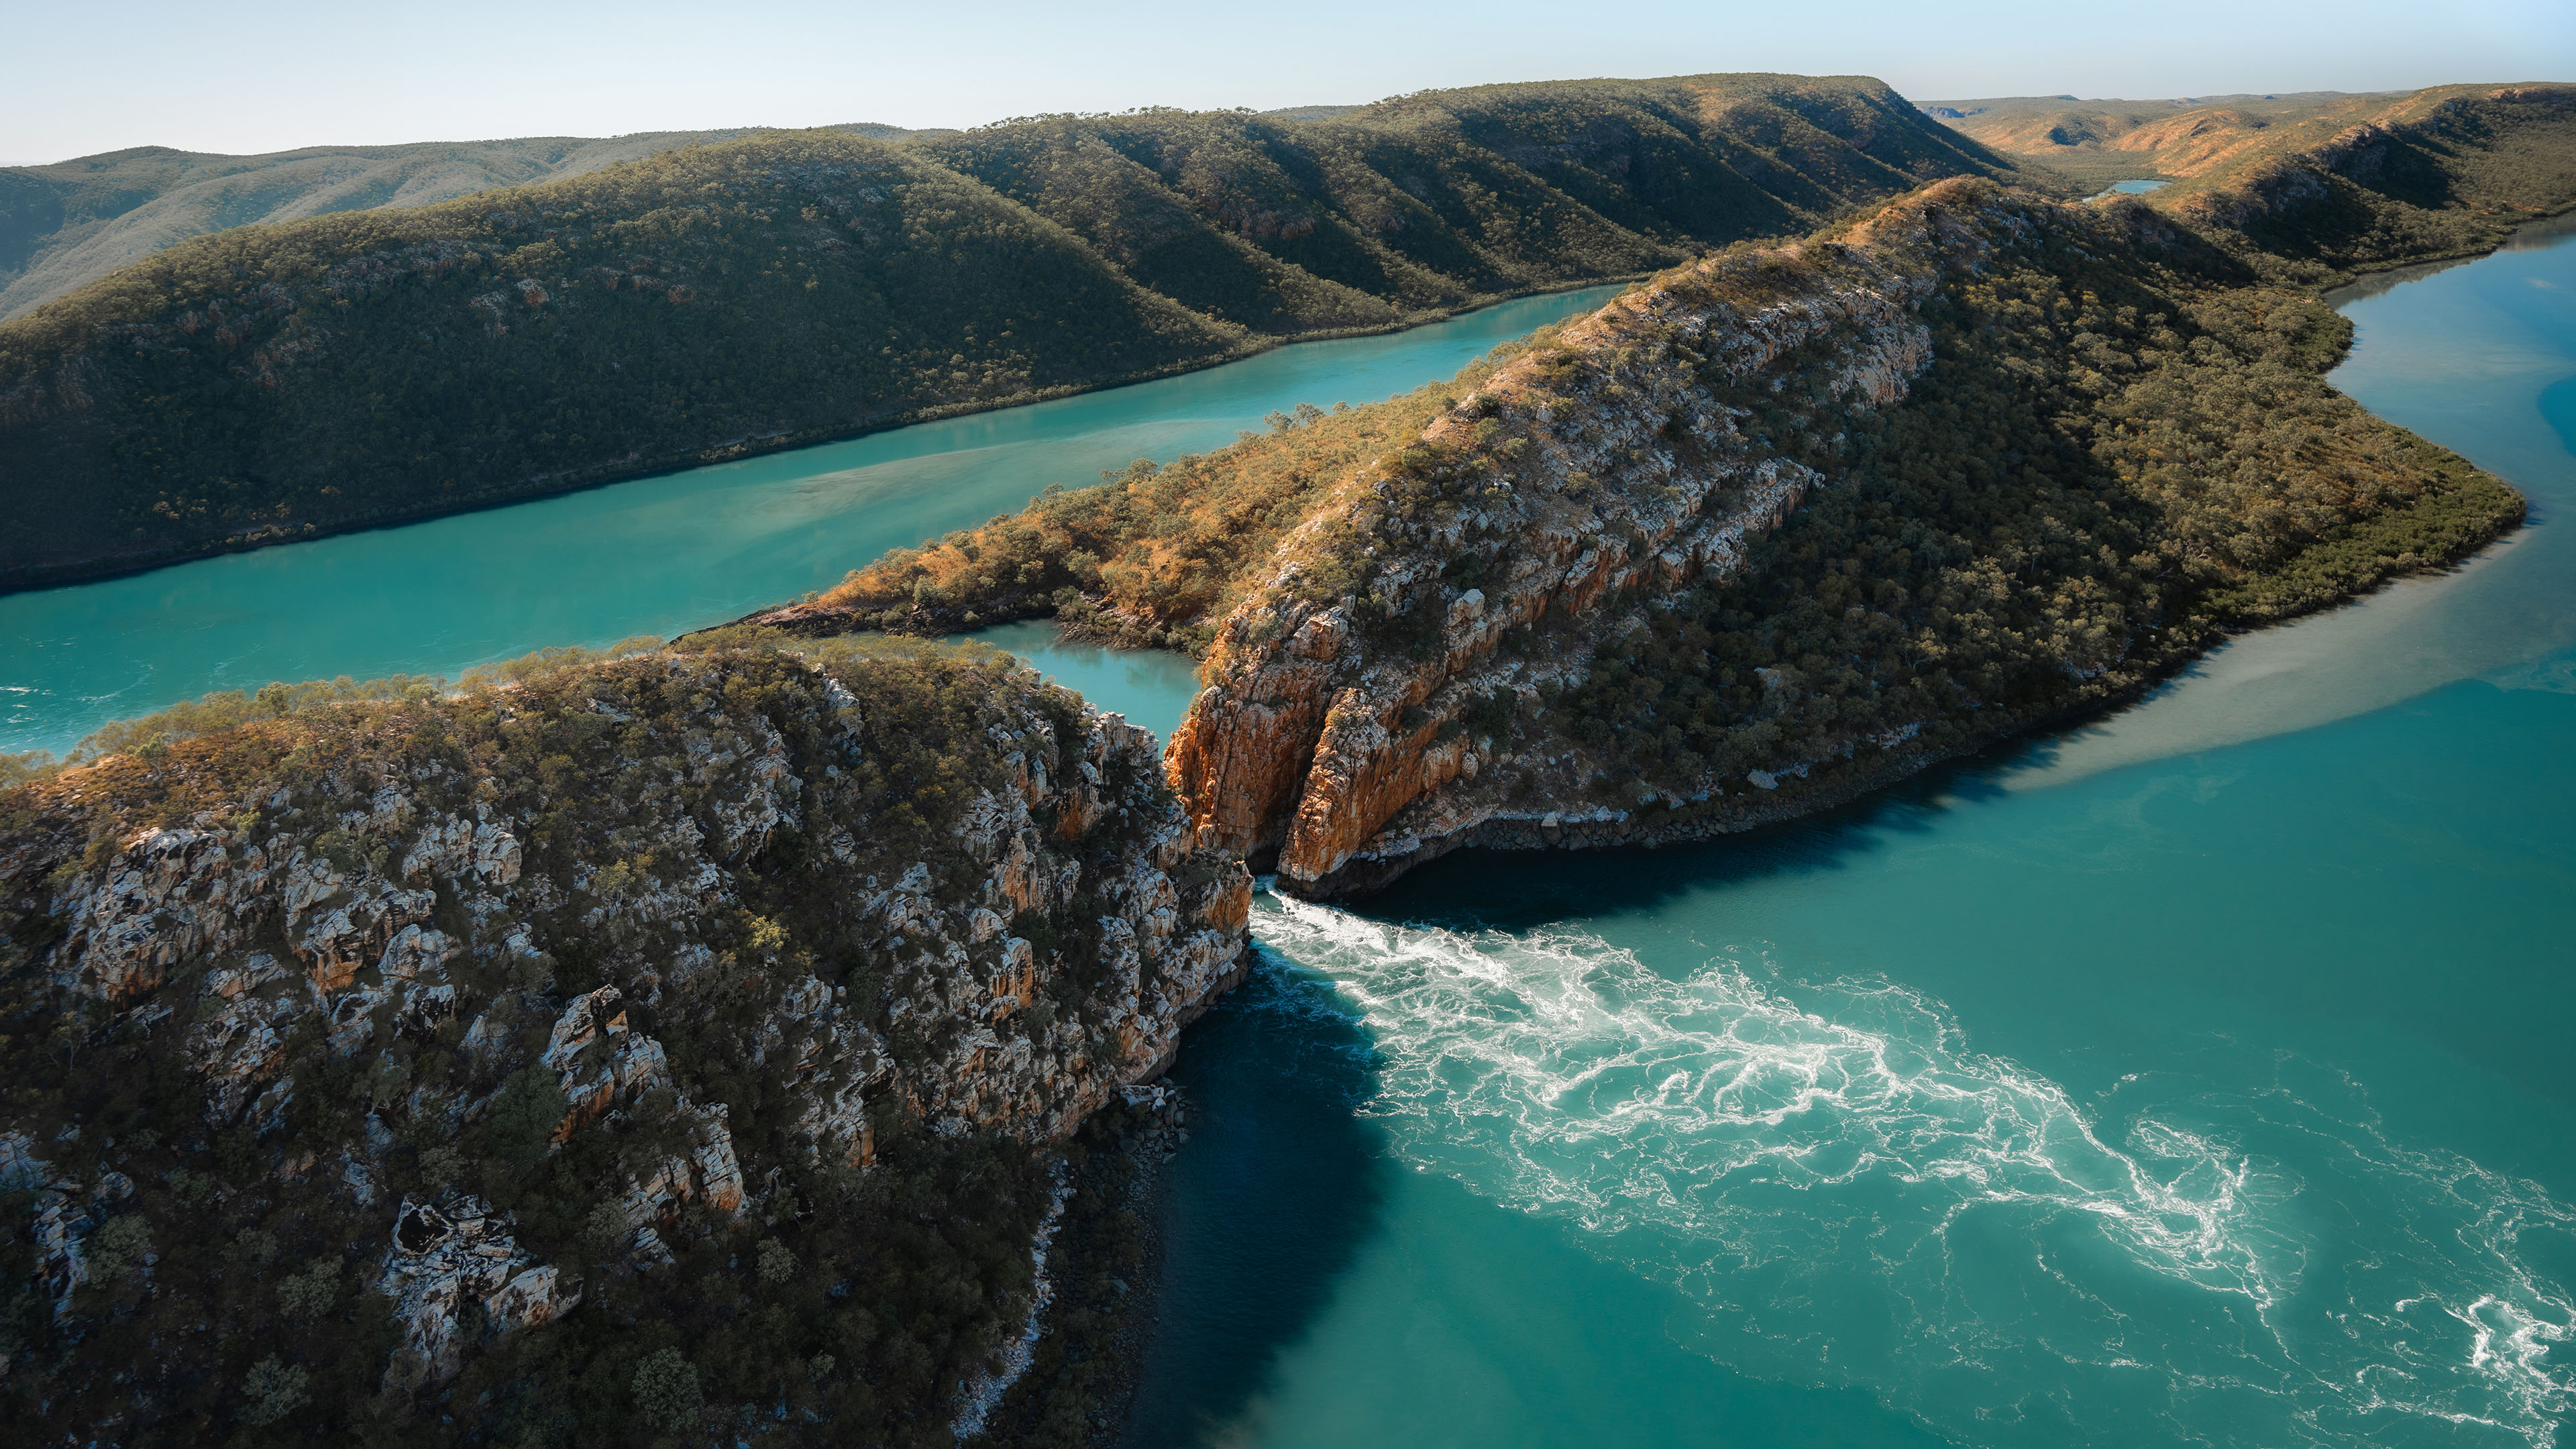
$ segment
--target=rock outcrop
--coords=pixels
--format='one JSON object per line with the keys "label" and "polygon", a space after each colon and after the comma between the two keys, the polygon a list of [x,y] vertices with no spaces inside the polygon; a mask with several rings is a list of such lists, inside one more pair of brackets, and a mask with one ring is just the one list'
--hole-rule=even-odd
{"label": "rock outcrop", "polygon": [[[111,1186],[154,1174],[187,1190],[149,1194],[135,1230],[166,1246],[215,1207],[273,1239],[310,1232],[390,1314],[393,1350],[366,1370],[383,1394],[435,1394],[493,1342],[572,1317],[606,1290],[631,1315],[675,1262],[794,1222],[884,1172],[887,1142],[1051,1144],[1118,1090],[1159,1073],[1179,1032],[1242,972],[1250,885],[1241,863],[1200,847],[1161,779],[1155,739],[992,656],[901,647],[886,657],[715,652],[624,657],[452,698],[265,721],[144,759],[122,755],[19,793],[0,858],[15,1008],[62,1021],[63,1042],[18,1034],[10,1079],[51,1084],[13,1096],[0,1123],[0,1190],[41,1193],[39,1276],[60,1329],[56,1375],[122,1370],[82,1359],[77,1326],[101,1277],[88,1241],[133,1208]],[[165,1260],[141,1292],[178,1316],[219,1310]]]}
{"label": "rock outcrop", "polygon": [[[1204,843],[1246,853],[1292,889],[1327,893],[1382,877],[1372,863],[1411,861],[1498,819],[1581,818],[1587,762],[1562,739],[1513,756],[1511,721],[1537,706],[1542,688],[1580,681],[1604,632],[1633,626],[1638,602],[1733,573],[1751,541],[1783,524],[1832,465],[1816,441],[1844,418],[1897,402],[1930,359],[1930,334],[1913,313],[1948,268],[1972,270],[2014,208],[1991,188],[1943,184],[1837,240],[1715,256],[1630,293],[1509,365],[1292,536],[1275,579],[1221,625],[1201,692],[1174,738],[1168,764]],[[1366,557],[1366,577],[1338,598],[1315,586],[1329,558]],[[1493,778],[1510,764],[1513,790]]]}
{"label": "rock outcrop", "polygon": [[[2456,560],[2520,522],[2522,500],[2496,478],[2364,414],[2321,380],[2349,334],[2313,294],[2259,279],[2239,237],[2214,237],[2138,203],[2065,204],[1975,180],[1952,180],[1796,246],[1728,251],[1664,275],[1441,395],[1429,422],[1318,492],[1299,524],[1240,577],[1167,762],[1203,843],[1241,852],[1298,894],[1363,892],[1446,850],[1696,840],[1839,804],[1951,754],[2122,703],[2237,627],[2327,606],[2412,569]],[[2383,139],[2342,137],[2348,163]]]}

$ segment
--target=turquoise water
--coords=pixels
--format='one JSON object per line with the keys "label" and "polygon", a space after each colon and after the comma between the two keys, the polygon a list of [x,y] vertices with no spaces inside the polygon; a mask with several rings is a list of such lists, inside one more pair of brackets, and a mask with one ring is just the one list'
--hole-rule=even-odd
{"label": "turquoise water", "polygon": [[[1712,847],[1441,861],[1358,913],[1263,899],[1264,970],[1191,1034],[1177,1069],[1200,1108],[1172,1181],[1160,1323],[1128,1438],[1133,1444],[2551,1445],[2576,1405],[2576,1052],[2576,766],[2576,538],[2557,520],[2576,490],[2576,246],[2536,245],[2379,286],[2347,303],[2362,335],[2338,382],[2381,413],[2452,444],[2526,488],[2537,525],[2469,568],[2230,646],[2156,697],[2104,724],[1954,768],[1842,814]],[[972,522],[1104,466],[1218,444],[1274,407],[1381,396],[1445,374],[1493,343],[1594,299],[1542,298],[1396,337],[1308,346],[1180,379],[499,510],[0,601],[7,748],[60,747],[100,719],[270,677],[444,671],[544,644],[678,631],[817,586],[885,547]],[[1041,626],[985,631],[1107,707],[1168,731],[1193,687],[1186,661],[1059,646]]]}
{"label": "turquoise water", "polygon": [[0,597],[0,751],[62,750],[100,724],[212,690],[307,678],[453,672],[552,645],[670,634],[727,620],[825,585],[881,553],[1016,509],[1050,482],[1079,486],[1140,456],[1161,459],[1223,445],[1276,409],[1376,400],[1449,375],[1498,343],[1599,304],[1619,289],[1600,287],[1510,302],[1402,334],[1292,346],[1198,373],[429,522],[212,559],[109,582]]}
{"label": "turquoise water", "polygon": [[[2536,526],[2468,568],[2234,644],[2150,701],[2100,726],[1963,765],[1841,814],[1711,847],[1578,855],[1451,857],[1354,912],[1264,897],[1256,921],[1266,966],[1190,1036],[1176,1070],[1200,1108],[1172,1181],[1161,1319],[1127,1441],[1163,1445],[2553,1445],[2576,1406],[2576,674],[2576,540],[2559,521],[2576,488],[2576,245],[2535,244],[2348,299],[2361,340],[2337,382],[2369,405],[2494,467],[2532,495]],[[1131,718],[1168,729],[1189,693],[1179,679]]]}
{"label": "turquoise water", "polygon": [[1031,662],[1053,681],[1079,692],[1096,709],[1121,715],[1168,738],[1197,688],[1195,660],[1181,654],[1155,650],[1120,650],[1062,641],[1052,621],[1030,621],[992,627],[962,636],[1005,649]]}

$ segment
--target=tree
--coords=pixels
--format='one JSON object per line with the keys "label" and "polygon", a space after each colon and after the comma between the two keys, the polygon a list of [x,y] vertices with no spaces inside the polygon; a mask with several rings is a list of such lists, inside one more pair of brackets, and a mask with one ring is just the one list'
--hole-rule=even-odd
{"label": "tree", "polygon": [[631,1382],[637,1410],[647,1422],[660,1429],[678,1431],[696,1420],[704,1403],[697,1369],[675,1348],[664,1348],[642,1359]]}
{"label": "tree", "polygon": [[323,1258],[313,1262],[303,1272],[289,1276],[279,1283],[278,1294],[281,1308],[292,1318],[313,1319],[328,1311],[338,1294],[340,1265],[335,1259]]}
{"label": "tree", "polygon": [[138,1266],[151,1249],[148,1226],[138,1214],[112,1218],[93,1232],[85,1244],[87,1264],[92,1280],[102,1288],[107,1288]]}
{"label": "tree", "polygon": [[763,1281],[772,1284],[783,1283],[793,1276],[798,1266],[797,1256],[775,1238],[768,1238],[761,1241],[758,1250],[758,1272]]}
{"label": "tree", "polygon": [[493,1103],[486,1138],[494,1154],[515,1174],[525,1174],[542,1161],[553,1136],[570,1111],[570,1103],[553,1072],[531,1066],[512,1073]]}
{"label": "tree", "polygon": [[306,1369],[285,1364],[277,1355],[271,1354],[252,1368],[244,1380],[242,1419],[254,1426],[270,1424],[293,1412],[308,1401],[310,1379]]}

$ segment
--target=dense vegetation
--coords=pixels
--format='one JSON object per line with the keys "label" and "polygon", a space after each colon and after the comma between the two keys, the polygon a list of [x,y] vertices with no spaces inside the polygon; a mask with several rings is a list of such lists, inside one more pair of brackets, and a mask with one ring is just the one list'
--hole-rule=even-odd
{"label": "dense vegetation", "polygon": [[[2519,496],[2457,457],[2368,415],[2322,379],[2349,341],[2348,323],[2289,275],[2318,269],[2255,251],[2243,235],[2197,233],[2132,200],[2086,208],[1950,182],[1909,203],[1985,237],[1971,264],[1928,252],[1878,264],[1932,269],[1920,316],[1933,362],[1898,405],[1870,411],[1836,402],[1844,344],[1801,343],[1778,374],[1740,375],[1681,321],[1628,329],[1594,348],[1538,337],[1416,396],[1341,414],[1286,415],[1229,449],[1040,498],[1023,514],[883,559],[823,595],[769,617],[797,627],[935,630],[1013,614],[1057,612],[1076,630],[1202,649],[1232,611],[1251,641],[1272,637],[1258,621],[1303,599],[1348,611],[1370,649],[1333,667],[1352,678],[1372,660],[1438,659],[1441,621],[1468,588],[1492,589],[1537,530],[1602,528],[1604,546],[1640,561],[1638,540],[1559,506],[1598,488],[1669,493],[1634,449],[1635,479],[1551,472],[1549,438],[1592,439],[1620,430],[1649,387],[1634,368],[1680,368],[1766,452],[1822,476],[1794,517],[1753,534],[1744,563],[1729,578],[1547,618],[1501,636],[1498,660],[1522,659],[1544,682],[1517,712],[1506,696],[1466,725],[1551,768],[1479,784],[1548,803],[1726,810],[1751,770],[1781,778],[1771,804],[1871,776],[1900,751],[1915,759],[2122,698],[2237,627],[2321,607],[2402,572],[2459,559],[2520,519]],[[1814,289],[1885,285],[1812,244],[1802,253],[1724,257],[1647,284],[1678,317],[1769,306],[1766,277],[1812,275]],[[1441,443],[1416,438],[1471,396],[1487,419]],[[1451,554],[1427,576],[1411,562],[1426,543]],[[1535,392],[1492,416],[1495,387]],[[1497,364],[1525,351],[1530,360],[1489,385]]]}
{"label": "dense vegetation", "polygon": [[1702,789],[1705,777],[1813,767],[1803,789],[1876,768],[1885,755],[1869,742],[1906,730],[1934,749],[1990,737],[2122,697],[2237,628],[2314,609],[2368,589],[2393,574],[2461,558],[2520,520],[2520,497],[2455,455],[2369,415],[2321,380],[2348,343],[2349,323],[2304,292],[2259,284],[2215,246],[2121,247],[2114,227],[2154,224],[2132,203],[2103,225],[2072,209],[2038,212],[2046,229],[1923,305],[1936,361],[1902,405],[1855,422],[1841,445],[1801,444],[1832,479],[1791,522],[1757,543],[1737,578],[1652,603],[1648,627],[1603,642],[1584,681],[1561,698],[1552,727],[1601,754],[1605,797]]}
{"label": "dense vegetation", "polygon": [[1085,236],[1139,280],[1203,313],[1279,334],[1388,324],[1415,313],[1568,282],[1649,271],[1714,242],[1797,232],[1841,211],[1938,176],[1994,170],[1991,156],[1920,121],[1886,88],[1861,78],[1713,76],[1649,82],[1571,82],[1424,93],[1301,124],[1237,113],[1158,111],[1109,118],[1042,117],[921,144],[917,149],[990,184]]}
{"label": "dense vegetation", "polygon": [[[1034,1152],[1009,1131],[932,1126],[907,1099],[939,1033],[893,1022],[886,997],[911,966],[855,904],[861,881],[970,872],[955,827],[979,791],[1014,789],[997,740],[1030,726],[1079,751],[1081,703],[993,652],[838,644],[800,656],[739,637],[702,651],[553,651],[442,691],[412,681],[218,698],[135,725],[133,751],[0,794],[0,1412],[24,1440],[115,1432],[119,1443],[638,1444],[732,1439],[737,1421],[775,1442],[944,1444],[954,1388],[983,1367],[1029,1289],[1029,1243],[1050,1191]],[[262,955],[183,951],[166,976],[84,1004],[61,979],[65,900],[140,832],[161,828],[212,838],[237,877],[288,855],[437,886],[434,926],[469,942],[489,908],[408,864],[406,838],[458,811],[524,824],[523,894],[556,904],[503,927],[514,949],[470,948],[444,968],[462,1006],[443,1016],[388,995],[367,1018],[369,970],[340,989],[341,1010],[303,1011],[292,939],[257,942],[291,963],[285,981],[261,986]],[[521,1249],[582,1286],[579,1307],[527,1328],[462,1313],[462,1374],[444,1382],[405,1370],[404,1328],[379,1286],[401,1202],[472,1203],[494,1209]],[[659,1041],[664,1070],[593,1122],[535,1061],[569,1002],[606,984],[626,992],[610,1030]],[[866,1168],[812,1148],[820,1035],[809,977],[885,1040],[898,1086],[870,1098]],[[735,779],[666,785],[766,734],[806,781],[800,813],[734,866],[719,904],[676,910],[742,794]],[[992,1029],[1083,1007],[1094,895],[1134,849],[1114,816],[1058,836],[1083,871],[1082,907],[1058,934],[1017,922],[1068,961],[1048,1001]],[[210,1032],[279,991],[273,1052],[291,1076],[248,1108],[220,1097]],[[729,1121],[746,1205],[729,1213],[714,1180],[635,1214],[710,1120]],[[81,1257],[61,1257],[66,1220]]]}
{"label": "dense vegetation", "polygon": [[1047,117],[891,144],[835,131],[756,135],[414,210],[348,212],[197,237],[146,258],[0,327],[0,504],[17,524],[0,543],[0,587],[22,586],[512,498],[1212,362],[1277,338],[1399,325],[1504,295],[1659,268],[1715,242],[1797,231],[1935,176],[1996,170],[1992,156],[1935,126],[1874,81],[1772,76],[1480,88],[1410,97],[1317,121],[1163,111],[1109,118]]}

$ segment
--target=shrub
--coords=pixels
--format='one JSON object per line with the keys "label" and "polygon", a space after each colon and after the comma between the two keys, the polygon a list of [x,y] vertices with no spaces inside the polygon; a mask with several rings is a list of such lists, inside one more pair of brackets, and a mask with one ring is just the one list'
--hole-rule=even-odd
{"label": "shrub", "polygon": [[341,1264],[335,1259],[324,1258],[315,1260],[302,1272],[288,1276],[280,1282],[277,1291],[281,1309],[291,1318],[306,1320],[317,1318],[329,1311],[339,1292]]}
{"label": "shrub", "polygon": [[151,1250],[148,1226],[142,1217],[135,1215],[114,1217],[91,1233],[84,1246],[89,1272],[93,1281],[102,1287],[108,1287],[138,1267]]}

